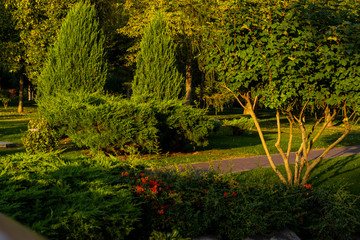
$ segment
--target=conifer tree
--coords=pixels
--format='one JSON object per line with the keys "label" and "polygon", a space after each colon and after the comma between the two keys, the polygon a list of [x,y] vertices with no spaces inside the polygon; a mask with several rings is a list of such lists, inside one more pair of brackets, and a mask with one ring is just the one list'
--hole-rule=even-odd
{"label": "conifer tree", "polygon": [[176,65],[175,45],[171,38],[170,32],[167,25],[165,13],[159,11],[154,17],[147,28],[145,29],[140,48],[141,48],[136,60],[136,70],[132,88],[134,97],[143,97],[160,100],[178,99],[183,86],[184,80],[183,76],[179,72]]}
{"label": "conifer tree", "polygon": [[82,1],[73,6],[63,21],[57,38],[52,49],[49,52],[47,61],[39,78],[39,82],[38,86],[39,92],[39,97],[38,102],[48,102],[50,98],[58,96],[66,92],[83,91],[92,93],[102,90],[107,76],[107,65],[105,60],[104,41],[104,37],[100,28],[98,19],[95,7],[88,1]]}

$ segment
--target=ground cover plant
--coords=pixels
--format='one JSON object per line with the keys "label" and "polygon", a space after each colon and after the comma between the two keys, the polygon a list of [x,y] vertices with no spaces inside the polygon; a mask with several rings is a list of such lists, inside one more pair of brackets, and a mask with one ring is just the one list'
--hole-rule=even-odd
{"label": "ground cover plant", "polygon": [[355,197],[343,189],[324,190],[310,185],[289,187],[280,182],[269,184],[263,177],[261,182],[254,182],[252,178],[227,174],[223,175],[216,172],[198,172],[189,170],[182,172],[150,172],[141,165],[136,165],[133,161],[121,162],[117,158],[61,157],[56,153],[29,155],[23,153],[1,158],[0,165],[0,211],[12,217],[50,239],[148,239],[154,231],[166,233],[177,231],[183,237],[193,237],[207,233],[218,234],[225,239],[242,239],[246,236],[270,232],[288,226],[301,235],[317,239],[349,239],[350,234],[355,231],[359,217],[359,210],[355,207]]}

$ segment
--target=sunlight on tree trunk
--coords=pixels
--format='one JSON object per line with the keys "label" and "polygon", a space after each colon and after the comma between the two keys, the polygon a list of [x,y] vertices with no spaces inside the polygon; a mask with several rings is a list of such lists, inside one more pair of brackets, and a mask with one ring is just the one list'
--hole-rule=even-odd
{"label": "sunlight on tree trunk", "polygon": [[24,83],[25,74],[24,76],[24,70],[22,69],[20,73],[19,86],[19,96],[18,109],[18,113],[22,113],[23,111],[23,99]]}

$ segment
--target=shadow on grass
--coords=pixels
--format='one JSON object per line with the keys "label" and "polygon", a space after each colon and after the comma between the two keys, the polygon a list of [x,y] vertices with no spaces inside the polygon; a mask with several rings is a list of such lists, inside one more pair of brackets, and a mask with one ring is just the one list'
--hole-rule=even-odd
{"label": "shadow on grass", "polygon": [[22,152],[25,152],[25,148],[21,147],[17,147],[13,148],[0,148],[0,157],[2,157],[8,155],[14,154]]}
{"label": "shadow on grass", "polygon": [[[218,133],[214,134],[212,134],[209,138],[209,145],[200,150],[210,150],[229,149],[241,147],[246,147],[250,146],[261,145],[261,142],[257,132],[255,131],[248,132],[238,136],[234,136],[231,131],[231,130],[225,127],[221,127],[221,128]],[[266,141],[269,141],[274,139],[272,132],[264,132],[264,137]]]}
{"label": "shadow on grass", "polygon": [[313,172],[309,182],[313,182],[317,186],[329,186],[333,185],[335,186],[346,185],[350,189],[352,193],[360,195],[360,159],[360,155],[349,155],[351,156],[330,159],[326,159],[315,168]]}
{"label": "shadow on grass", "polygon": [[[352,131],[354,132],[350,132],[345,138],[345,139],[340,142],[339,145],[345,146],[360,145],[360,132],[358,131]],[[323,140],[329,145],[336,141],[342,134],[342,132],[338,132],[330,135],[326,136],[326,139]]]}

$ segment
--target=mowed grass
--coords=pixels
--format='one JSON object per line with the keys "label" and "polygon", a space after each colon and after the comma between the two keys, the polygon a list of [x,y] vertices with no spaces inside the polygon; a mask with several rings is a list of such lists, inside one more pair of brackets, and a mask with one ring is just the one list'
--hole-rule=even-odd
{"label": "mowed grass", "polygon": [[[266,155],[256,130],[252,131],[239,136],[233,136],[231,130],[225,127],[221,127],[217,133],[212,133],[210,137],[208,146],[196,149],[194,152],[184,153],[165,154],[157,158],[156,160],[152,159],[151,162],[158,166],[162,166],[180,164],[185,164],[197,162],[206,162],[216,160],[253,156]],[[275,146],[278,137],[275,113],[271,112],[264,112],[258,116],[270,153],[277,155],[278,151]],[[326,130],[314,145],[312,149],[318,149],[325,148],[342,135],[342,124],[339,120],[334,122],[335,126]],[[345,146],[360,145],[360,129],[358,125],[337,147]],[[286,119],[282,117],[281,122],[281,146],[286,153],[288,143],[290,130],[289,125]],[[293,143],[291,151],[297,151],[301,143],[301,135],[300,130],[294,127]],[[208,117],[221,120],[228,119],[238,118],[244,115],[232,113],[227,115],[213,115]],[[313,121],[309,121],[306,125],[307,129],[311,129]],[[314,136],[319,131],[320,126],[313,132]]]}
{"label": "mowed grass", "polygon": [[[225,127],[221,127],[218,132],[210,134],[209,143],[206,147],[201,147],[185,153],[173,153],[149,156],[141,156],[144,161],[148,161],[153,167],[181,164],[187,164],[197,162],[205,162],[217,160],[261,155],[265,154],[257,132],[255,131],[247,132],[240,136],[233,136],[231,130]],[[6,110],[0,107],[0,141],[13,142],[18,147],[12,148],[0,148],[0,156],[17,152],[24,151],[21,140],[22,135],[27,129],[28,120],[37,117],[37,111],[36,106],[30,105],[24,108],[24,113],[18,115],[16,106],[11,106]],[[266,140],[271,153],[279,153],[274,145],[277,140],[277,131],[276,120],[274,112],[268,111],[263,111],[259,116],[259,120]],[[327,129],[321,138],[314,144],[314,149],[325,148],[341,135],[341,122],[337,121],[334,128]],[[360,131],[358,126],[356,129],[347,136],[338,146],[360,145]],[[231,113],[228,111],[218,115],[208,115],[209,118],[222,120],[238,118],[242,116],[241,109],[234,108]],[[286,152],[289,133],[289,125],[286,119],[282,117],[281,122],[282,126],[281,130],[282,134],[281,145]],[[301,139],[300,131],[294,127],[294,135],[292,151],[296,151],[300,145]],[[76,156],[82,156],[85,152],[74,149],[72,145],[64,146],[72,148],[64,153]],[[307,128],[311,128],[311,122],[308,122]]]}
{"label": "mowed grass", "polygon": [[19,114],[16,106],[9,106],[7,110],[1,107],[0,108],[0,141],[5,142],[10,142],[15,144],[15,147],[7,148],[0,148],[0,157],[9,154],[13,154],[13,153],[25,151],[22,143],[21,139],[24,133],[27,129],[28,121],[33,118],[37,116],[37,110],[35,106],[30,105],[24,107],[24,112]]}

